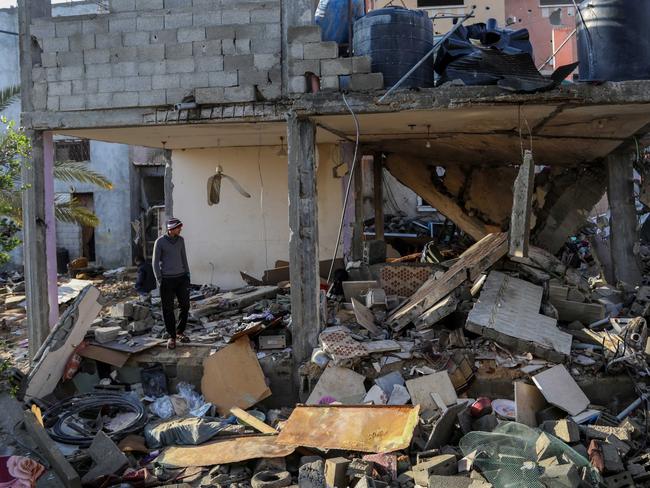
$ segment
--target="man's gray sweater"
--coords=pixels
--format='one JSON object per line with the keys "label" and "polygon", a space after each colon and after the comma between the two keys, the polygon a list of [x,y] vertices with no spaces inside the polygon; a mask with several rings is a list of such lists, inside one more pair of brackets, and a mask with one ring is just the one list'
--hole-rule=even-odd
{"label": "man's gray sweater", "polygon": [[154,245],[152,265],[157,282],[160,283],[162,278],[175,277],[186,275],[190,273],[186,255],[184,240],[181,236],[171,237],[168,235],[163,235],[156,240]]}

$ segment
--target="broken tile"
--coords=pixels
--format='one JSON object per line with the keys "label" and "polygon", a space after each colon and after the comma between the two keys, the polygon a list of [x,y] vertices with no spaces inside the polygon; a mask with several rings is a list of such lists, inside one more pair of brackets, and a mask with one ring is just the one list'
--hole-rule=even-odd
{"label": "broken tile", "polygon": [[533,381],[547,401],[551,404],[563,409],[571,415],[577,415],[586,409],[589,404],[589,400],[563,365],[558,365],[534,376]]}

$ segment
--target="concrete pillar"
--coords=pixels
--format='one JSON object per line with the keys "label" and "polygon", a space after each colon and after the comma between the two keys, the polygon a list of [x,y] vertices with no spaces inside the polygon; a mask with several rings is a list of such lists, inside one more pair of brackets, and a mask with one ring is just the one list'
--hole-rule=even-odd
{"label": "concrete pillar", "polygon": [[165,214],[166,219],[170,219],[173,215],[173,190],[174,186],[172,180],[172,151],[165,149],[164,152],[165,167],[164,174],[164,192]]}
{"label": "concrete pillar", "polygon": [[43,163],[42,167],[43,175],[43,197],[45,213],[45,229],[48,295],[49,313],[48,318],[49,328],[55,327],[59,317],[58,300],[57,259],[56,246],[56,228],[54,188],[54,166],[55,150],[52,132],[44,132],[42,137],[43,145]]}
{"label": "concrete pillar", "polygon": [[621,281],[633,286],[641,284],[642,276],[638,254],[639,237],[637,228],[638,224],[635,205],[633,164],[632,155],[628,152],[615,152],[607,157],[607,169],[608,183],[607,192],[610,208],[610,238],[613,273],[616,281]]}
{"label": "concrete pillar", "polygon": [[288,48],[288,32],[291,27],[310,25],[314,23],[314,16],[316,4],[316,0],[296,0],[286,1],[281,1],[281,15],[282,37],[281,47],[282,57],[282,92],[284,96],[287,92],[289,75]]}
{"label": "concrete pillar", "polygon": [[290,265],[292,330],[294,363],[296,369],[301,363],[309,359],[312,349],[316,346],[320,327],[319,307],[320,301],[320,289],[318,242],[318,213],[315,154],[315,124],[311,120],[298,118],[295,113],[289,113],[288,118],[288,178],[289,200],[289,245]]}
{"label": "concrete pillar", "polygon": [[374,202],[375,230],[376,232],[375,239],[382,241],[384,240],[384,219],[383,196],[383,163],[381,154],[375,154],[373,157],[373,176]]}

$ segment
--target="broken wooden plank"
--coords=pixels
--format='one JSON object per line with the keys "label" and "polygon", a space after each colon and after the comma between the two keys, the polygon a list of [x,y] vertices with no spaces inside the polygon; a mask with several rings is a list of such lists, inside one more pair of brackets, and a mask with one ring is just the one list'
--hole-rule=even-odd
{"label": "broken wooden plank", "polygon": [[534,188],[535,166],[531,150],[526,150],[517,176],[514,183],[513,194],[513,201],[509,234],[509,255],[519,257],[527,257],[529,249],[531,222],[533,192]]}
{"label": "broken wooden plank", "polygon": [[452,293],[443,299],[435,305],[426,311],[415,320],[416,330],[420,330],[425,329],[434,325],[444,318],[448,316],[456,310],[458,305],[459,301],[456,295]]}
{"label": "broken wooden plank", "polygon": [[277,430],[257,418],[249,413],[237,407],[230,408],[230,413],[246,424],[262,433],[267,434],[277,434]]}
{"label": "broken wooden plank", "polygon": [[587,408],[589,404],[589,400],[577,384],[571,375],[563,365],[557,365],[547,370],[532,377],[533,381],[544,397],[550,404],[558,407],[572,415],[577,415]]}
{"label": "broken wooden plank", "polygon": [[531,352],[539,356],[553,360],[563,356],[569,356],[571,352],[572,336],[560,330],[555,319],[539,314],[543,292],[543,288],[500,272],[493,271],[489,274],[479,298],[469,315],[466,324],[466,329],[507,345],[523,352]]}

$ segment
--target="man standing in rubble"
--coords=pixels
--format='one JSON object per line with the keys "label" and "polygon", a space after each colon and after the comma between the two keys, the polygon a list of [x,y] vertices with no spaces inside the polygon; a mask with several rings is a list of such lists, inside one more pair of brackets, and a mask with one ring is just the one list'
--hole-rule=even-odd
{"label": "man standing in rubble", "polygon": [[[153,265],[154,273],[160,292],[162,309],[166,330],[169,336],[167,347],[173,350],[176,346],[176,341],[189,342],[189,338],[184,335],[187,322],[190,304],[189,294],[190,274],[185,247],[184,240],[180,235],[183,224],[178,218],[170,218],[167,222],[167,233],[155,240],[153,255]],[[178,322],[176,324],[174,297],[178,300],[180,312]]]}

